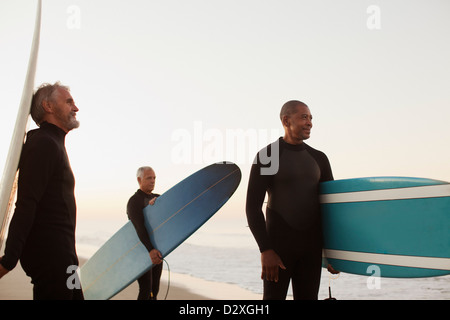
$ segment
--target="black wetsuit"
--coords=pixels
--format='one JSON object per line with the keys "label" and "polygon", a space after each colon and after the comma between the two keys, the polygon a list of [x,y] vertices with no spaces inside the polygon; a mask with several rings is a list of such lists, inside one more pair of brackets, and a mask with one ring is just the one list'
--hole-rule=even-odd
{"label": "black wetsuit", "polygon": [[[129,200],[127,206],[127,212],[128,216],[135,228],[139,238],[149,252],[154,249],[154,247],[150,240],[149,235],[145,226],[145,222],[143,213],[143,209],[148,205],[150,200],[160,195],[156,194],[147,194],[139,189]],[[159,291],[161,272],[162,274],[162,262],[161,264],[155,265],[138,279],[139,291],[138,300],[156,300]]]}
{"label": "black wetsuit", "polygon": [[57,126],[44,122],[39,129],[29,131],[22,152],[19,167],[18,193],[15,211],[10,226],[3,259],[1,263],[6,269],[11,270],[15,267],[19,259],[24,270],[32,279],[34,299],[83,299],[81,288],[70,289],[67,285],[68,278],[73,275],[73,271],[68,273],[68,266],[79,265],[75,247],[76,208],[74,193],[75,181],[67,155],[65,147],[65,132]]}
{"label": "black wetsuit", "polygon": [[[292,280],[294,299],[316,299],[320,283],[322,242],[321,219],[319,200],[319,182],[334,180],[328,159],[325,154],[312,148],[304,143],[300,145],[290,145],[281,138],[259,152],[251,169],[247,195],[246,212],[249,225],[261,252],[272,249],[279,255],[287,269],[279,269],[279,282],[264,281],[264,299],[285,299],[291,278]],[[268,199],[265,220],[262,207],[267,191]],[[277,170],[269,174],[264,174],[264,170],[271,166]]]}

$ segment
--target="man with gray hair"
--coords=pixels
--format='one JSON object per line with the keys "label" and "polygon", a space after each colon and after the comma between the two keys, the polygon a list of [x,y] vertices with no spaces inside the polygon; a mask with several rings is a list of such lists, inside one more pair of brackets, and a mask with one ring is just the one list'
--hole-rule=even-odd
{"label": "man with gray hair", "polygon": [[156,177],[154,170],[150,167],[147,166],[141,167],[137,170],[137,179],[139,186],[139,188],[133,196],[129,199],[127,206],[127,214],[134,226],[140,240],[146,248],[148,250],[150,258],[153,264],[153,268],[147,272],[138,279],[139,291],[138,300],[156,300],[159,289],[160,279],[162,271],[162,256],[159,250],[155,249],[154,244],[151,243],[149,235],[145,226],[145,222],[143,213],[143,209],[148,205],[154,205],[156,198],[160,195],[151,192],[154,190]]}
{"label": "man with gray hair", "polygon": [[26,142],[23,147],[19,165],[19,175],[16,208],[10,224],[4,255],[0,261],[0,278],[15,267],[19,259],[26,274],[30,276],[33,284],[33,298],[38,300],[45,299],[65,299],[69,300],[84,299],[80,285],[69,288],[66,282],[71,275],[67,273],[68,267],[79,266],[75,246],[76,206],[74,194],[75,181],[65,147],[65,137],[68,132],[80,125],[75,115],[79,111],[67,87],[58,82],[54,84],[44,84],[37,90],[32,99],[31,114],[39,128],[28,132]]}
{"label": "man with gray hair", "polygon": [[[56,125],[66,132],[79,127],[80,123],[76,118],[76,113],[78,110],[70,93],[70,88],[61,84],[60,82],[57,82],[52,85],[47,83],[40,86],[33,97],[31,109],[31,115],[33,119],[38,126],[45,121]],[[57,102],[62,102],[58,106]]]}

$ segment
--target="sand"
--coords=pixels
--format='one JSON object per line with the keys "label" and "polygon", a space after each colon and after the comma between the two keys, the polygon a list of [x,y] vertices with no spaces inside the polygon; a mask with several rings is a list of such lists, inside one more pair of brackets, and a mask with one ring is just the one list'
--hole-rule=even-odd
{"label": "sand", "polygon": [[[231,284],[213,282],[195,278],[191,276],[170,272],[170,285],[166,300],[261,300],[261,296]],[[32,300],[32,285],[29,278],[24,272],[19,263],[16,268],[0,279],[0,300]],[[138,284],[135,282],[128,287],[111,299],[113,300],[136,300],[138,293]],[[168,286],[169,274],[164,270],[161,280],[160,291],[158,298],[161,300],[165,298]],[[80,258],[81,265],[86,261]]]}

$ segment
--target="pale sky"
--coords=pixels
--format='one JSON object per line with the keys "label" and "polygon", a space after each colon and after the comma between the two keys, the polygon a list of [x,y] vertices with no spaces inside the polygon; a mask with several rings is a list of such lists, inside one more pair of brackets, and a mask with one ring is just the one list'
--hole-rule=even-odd
{"label": "pale sky", "polygon": [[[222,213],[223,217],[244,216],[245,199],[249,170],[254,153],[283,134],[278,112],[285,101],[296,99],[308,104],[314,117],[312,134],[307,144],[326,153],[330,160],[335,179],[377,176],[401,176],[422,177],[450,181],[450,18],[450,2],[446,0],[365,1],[361,0],[320,1],[216,0],[139,0],[119,1],[43,0],[42,30],[35,87],[42,83],[59,81],[69,86],[79,109],[80,128],[68,133],[66,145],[76,179],[76,193],[79,218],[96,216],[125,217],[126,202],[138,187],[135,176],[136,169],[143,165],[151,165],[157,173],[156,193],[162,193],[193,172],[215,161],[230,160],[239,164],[243,175],[241,185]],[[33,31],[36,2],[28,0],[2,1],[0,5],[0,93],[2,113],[0,120],[0,168],[2,172],[14,125],[25,76]],[[243,145],[234,144],[237,136]]]}

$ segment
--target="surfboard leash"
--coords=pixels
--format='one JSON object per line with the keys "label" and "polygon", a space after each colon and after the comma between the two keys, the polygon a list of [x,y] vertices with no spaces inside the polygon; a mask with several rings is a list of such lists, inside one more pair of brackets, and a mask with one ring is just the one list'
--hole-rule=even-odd
{"label": "surfboard leash", "polygon": [[333,276],[330,272],[329,274],[329,284],[328,289],[329,297],[323,300],[337,300],[336,298],[332,297],[331,288],[331,282],[332,280],[336,280],[338,277],[339,279],[340,273],[336,275]]}
{"label": "surfboard leash", "polygon": [[167,267],[168,275],[167,288],[166,293],[164,299],[165,300],[167,300],[168,292],[169,294],[170,282],[170,268],[168,262],[163,257],[163,262],[165,262]]}

